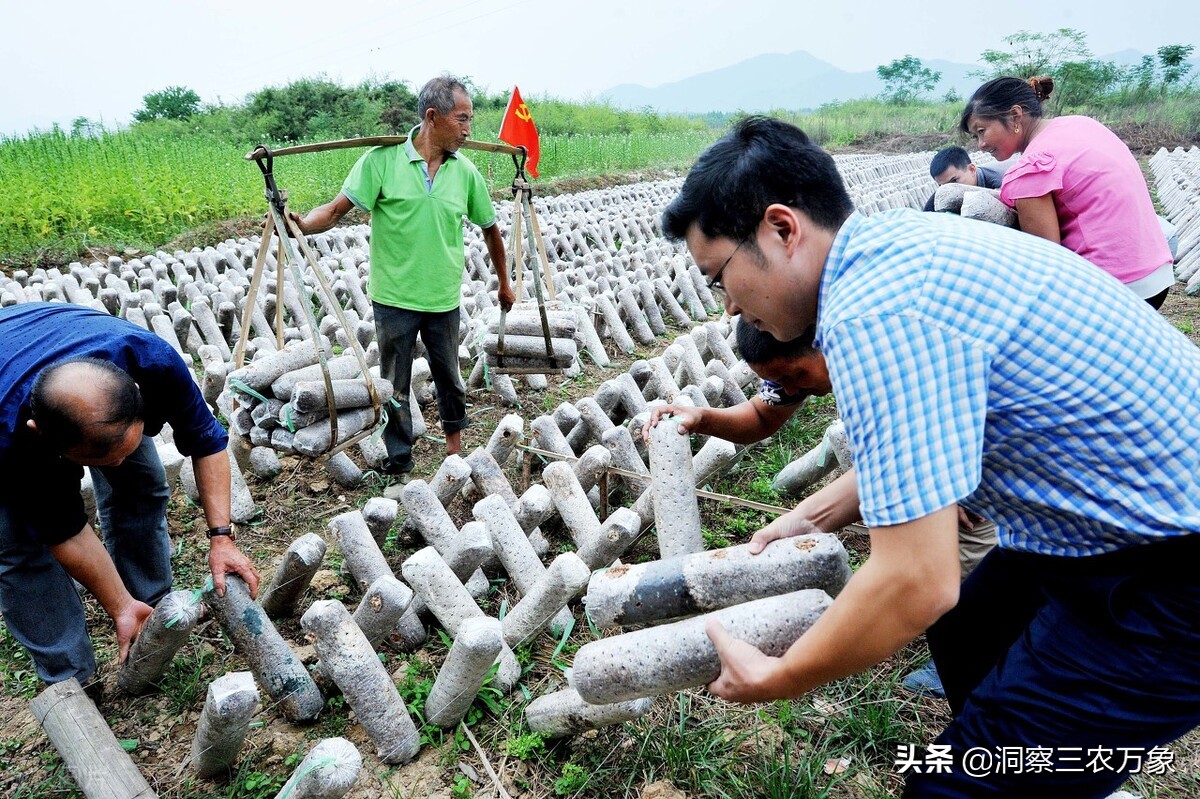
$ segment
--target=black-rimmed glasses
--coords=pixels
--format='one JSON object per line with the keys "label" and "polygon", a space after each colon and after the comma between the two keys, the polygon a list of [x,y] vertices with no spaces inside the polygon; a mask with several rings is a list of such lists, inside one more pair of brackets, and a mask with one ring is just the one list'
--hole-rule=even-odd
{"label": "black-rimmed glasses", "polygon": [[720,268],[714,273],[712,277],[707,283],[707,287],[711,290],[716,290],[724,293],[724,288],[720,281],[721,276],[741,246],[745,243],[746,239],[740,240],[731,253],[725,260]]}

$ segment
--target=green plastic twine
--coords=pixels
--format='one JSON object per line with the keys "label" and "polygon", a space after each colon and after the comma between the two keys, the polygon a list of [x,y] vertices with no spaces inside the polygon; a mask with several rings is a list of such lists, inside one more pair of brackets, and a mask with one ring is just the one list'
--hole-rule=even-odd
{"label": "green plastic twine", "polygon": [[399,403],[394,396],[381,404],[380,415],[380,424],[376,431],[372,434],[371,439],[372,443],[379,443],[390,419],[390,415],[388,410],[389,406],[399,409],[400,407]]}
{"label": "green plastic twine", "polygon": [[335,765],[337,762],[337,758],[332,756],[327,756],[317,760],[306,766],[302,764],[301,768],[295,773],[293,778],[278,795],[277,799],[285,799],[295,788],[305,776],[315,770],[323,768],[329,765]]}
{"label": "green plastic twine", "polygon": [[263,402],[269,402],[265,396],[248,386],[245,382],[238,378],[230,378],[228,382],[231,389],[246,394]]}
{"label": "green plastic twine", "polygon": [[296,430],[292,416],[293,407],[290,403],[283,405],[283,411],[281,420],[287,430],[294,434]]}
{"label": "green plastic twine", "polygon": [[[184,610],[182,610],[166,622],[164,626],[170,628],[186,618]],[[191,596],[191,601],[186,607],[189,609],[200,602],[202,593],[200,589],[194,589],[190,592]]]}

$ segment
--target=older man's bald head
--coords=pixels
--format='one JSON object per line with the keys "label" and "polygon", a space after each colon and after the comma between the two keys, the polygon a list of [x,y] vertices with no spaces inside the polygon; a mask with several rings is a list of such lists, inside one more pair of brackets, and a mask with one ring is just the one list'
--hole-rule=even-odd
{"label": "older man's bald head", "polygon": [[106,455],[124,447],[125,443],[133,437],[131,428],[136,425],[139,441],[143,407],[141,392],[130,375],[107,361],[87,358],[60,362],[44,369],[35,380],[30,397],[31,420],[30,427],[37,431],[48,446],[58,453],[81,455],[74,460],[104,460]]}

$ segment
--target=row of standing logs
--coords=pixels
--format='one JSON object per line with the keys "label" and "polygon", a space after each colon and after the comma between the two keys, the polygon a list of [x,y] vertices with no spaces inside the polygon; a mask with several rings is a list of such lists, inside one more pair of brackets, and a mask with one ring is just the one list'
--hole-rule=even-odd
{"label": "row of standing logs", "polygon": [[1200,146],[1188,149],[1178,148],[1171,151],[1161,148],[1150,160],[1151,171],[1155,177],[1158,200],[1170,222],[1176,227],[1178,239],[1175,254],[1175,274],[1177,280],[1186,284],[1186,292],[1190,297],[1200,293],[1200,211]]}
{"label": "row of standing logs", "polygon": [[[258,604],[236,577],[229,578],[224,598],[209,590],[202,595],[254,676],[242,672],[215,680],[193,744],[192,763],[197,775],[212,776],[234,764],[261,690],[286,719],[298,722],[315,718],[324,702],[319,686],[334,684],[354,710],[382,762],[403,762],[415,754],[417,737],[410,714],[374,654],[381,645],[412,652],[428,634],[420,619],[429,613],[454,640],[425,707],[426,722],[450,727],[462,718],[496,662],[495,684],[510,692],[521,674],[510,651],[562,619],[574,600],[584,596],[595,623],[606,629],[625,623],[662,625],[589,643],[577,655],[571,685],[537,698],[526,707],[529,726],[547,735],[567,735],[633,719],[650,710],[652,697],[712,680],[715,655],[702,631],[703,620],[676,621],[696,613],[716,613],[733,633],[775,652],[807,628],[848,576],[845,554],[836,540],[793,541],[764,553],[767,570],[746,569],[746,556],[739,548],[704,554],[696,496],[689,486],[709,480],[737,457],[731,445],[712,438],[695,455],[669,419],[655,428],[647,462],[633,439],[653,402],[709,401],[696,381],[702,377],[715,404],[733,398],[703,364],[719,362],[728,345],[726,325],[711,322],[678,337],[660,362],[639,362],[572,407],[539,418],[534,444],[557,448],[566,459],[546,465],[542,480],[517,497],[502,470],[524,435],[524,421],[512,414],[504,419],[487,445],[466,457],[450,456],[428,483],[413,480],[400,503],[379,498],[330,522],[328,540],[310,533],[292,544]],[[310,604],[301,625],[314,637],[321,665],[310,672],[301,665],[271,620],[300,611],[305,589],[333,545],[364,595],[353,615],[338,602],[320,601]],[[630,481],[632,503],[599,522],[588,494],[615,458],[646,479]],[[481,567],[506,575],[522,597],[499,621],[482,612],[468,587]],[[163,624],[147,628],[125,668],[151,685],[166,651],[182,643]],[[398,523],[413,530],[430,545],[405,560],[398,578],[380,548],[385,537]],[[656,517],[661,561],[592,572],[610,566]],[[670,584],[681,602],[649,608],[635,620],[612,614],[622,591],[657,596]],[[539,529],[557,516],[576,546],[544,564],[544,542]],[[473,498],[475,521],[457,528],[445,507],[463,495]],[[167,620],[186,615],[199,601],[186,592],[155,611]],[[778,597],[795,611],[766,626],[758,602]],[[567,440],[583,424],[576,445],[587,449],[577,459]]]}

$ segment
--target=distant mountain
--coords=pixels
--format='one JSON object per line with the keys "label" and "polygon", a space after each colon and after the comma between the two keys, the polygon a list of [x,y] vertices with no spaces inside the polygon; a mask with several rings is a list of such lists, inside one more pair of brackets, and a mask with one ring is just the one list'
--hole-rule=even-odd
{"label": "distant mountain", "polygon": [[1122,67],[1134,66],[1140,64],[1144,54],[1139,51],[1132,49],[1125,49],[1125,50],[1098,57],[1102,61],[1108,61]]}
{"label": "distant mountain", "polygon": [[[787,54],[770,54],[757,56],[729,66],[652,88],[634,84],[619,85],[601,94],[619,107],[634,108],[649,106],[665,112],[702,112],[766,111],[774,109],[811,109],[831,101],[853,99],[878,95],[884,87],[874,71],[853,73],[840,69],[802,50]],[[924,64],[944,74],[932,96],[942,96],[952,87],[961,95],[966,96],[978,86],[980,80],[966,77],[966,72],[980,67],[931,59]]]}
{"label": "distant mountain", "polygon": [[[1138,66],[1146,54],[1133,49],[1127,49],[1100,57],[1099,60],[1112,62],[1122,67]],[[1192,66],[1189,78],[1200,78],[1200,54],[1188,61]],[[1150,54],[1153,58],[1157,59],[1156,54]]]}
{"label": "distant mountain", "polygon": [[[769,54],[757,56],[726,67],[654,87],[631,84],[618,85],[600,94],[617,106],[631,109],[649,107],[665,112],[683,113],[728,112],[763,112],[777,109],[798,110],[814,109],[826,103],[876,96],[883,92],[883,84],[874,71],[848,72],[815,57],[804,50],[787,54]],[[984,69],[981,65],[964,64],[935,59],[923,60],[924,65],[943,74],[929,97],[941,98],[952,89],[964,100],[983,82],[971,73]],[[1100,58],[1125,66],[1139,64],[1143,54],[1134,50],[1126,50]],[[1200,77],[1200,61],[1194,58],[1192,76]]]}

